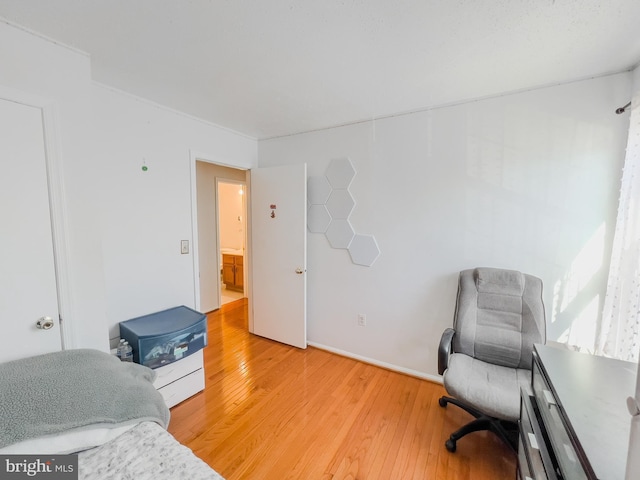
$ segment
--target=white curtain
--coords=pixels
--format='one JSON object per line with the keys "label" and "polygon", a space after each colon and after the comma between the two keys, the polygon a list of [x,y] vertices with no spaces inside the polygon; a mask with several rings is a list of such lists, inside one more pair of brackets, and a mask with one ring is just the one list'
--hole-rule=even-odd
{"label": "white curtain", "polygon": [[629,134],[622,180],[618,212],[606,295],[603,310],[602,324],[598,337],[597,353],[603,355],[629,361],[638,362],[639,351],[640,307],[640,90],[632,100]]}

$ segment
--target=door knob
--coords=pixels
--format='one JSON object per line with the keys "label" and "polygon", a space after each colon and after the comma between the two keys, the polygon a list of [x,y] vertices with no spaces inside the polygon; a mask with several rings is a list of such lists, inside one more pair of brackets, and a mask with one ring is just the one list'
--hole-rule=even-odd
{"label": "door knob", "polygon": [[302,274],[306,271],[305,270],[301,268],[297,268],[295,271],[296,274]]}
{"label": "door knob", "polygon": [[47,330],[52,328],[54,326],[54,322],[52,318],[47,316],[40,318],[36,323],[36,327],[39,329]]}

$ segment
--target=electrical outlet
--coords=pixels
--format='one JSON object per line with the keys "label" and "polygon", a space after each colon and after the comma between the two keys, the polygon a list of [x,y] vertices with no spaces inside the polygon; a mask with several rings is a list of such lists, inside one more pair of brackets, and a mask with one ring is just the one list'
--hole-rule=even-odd
{"label": "electrical outlet", "polygon": [[358,314],[358,325],[361,326],[366,326],[367,322],[366,321],[366,314]]}
{"label": "electrical outlet", "polygon": [[188,254],[189,252],[189,241],[187,240],[181,240],[181,254]]}

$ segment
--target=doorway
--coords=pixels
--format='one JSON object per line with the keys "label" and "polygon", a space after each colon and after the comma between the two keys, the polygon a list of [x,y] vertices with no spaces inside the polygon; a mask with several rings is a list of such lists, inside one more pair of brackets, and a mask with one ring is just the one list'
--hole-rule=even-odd
{"label": "doorway", "polygon": [[243,261],[243,277],[250,279],[243,287],[248,306],[248,327],[250,332],[283,343],[306,348],[306,232],[307,176],[306,163],[248,170],[223,165],[191,151],[192,211],[194,279],[194,304],[197,310],[207,313],[221,308],[220,282],[222,276],[220,246],[217,234],[217,177],[246,185],[246,205],[251,205],[246,212],[246,231]]}
{"label": "doorway", "polygon": [[[195,305],[198,310],[206,313],[219,309],[223,303],[223,289],[225,294],[225,302],[231,297],[241,298],[245,296],[244,279],[246,275],[245,261],[246,245],[246,211],[227,215],[227,208],[219,208],[220,203],[218,187],[218,183],[233,185],[236,197],[246,197],[246,170],[226,166],[195,158],[195,200],[197,214],[193,220],[197,235],[194,235],[194,260],[196,271],[196,292]],[[232,286],[236,289],[228,291],[221,278],[224,274],[223,263],[223,254],[220,248],[226,248],[228,253],[241,257],[242,267],[227,269],[227,275],[232,272],[238,280]],[[242,241],[228,241],[223,245],[220,241],[220,224],[221,214],[226,220],[222,230],[227,233],[226,218],[230,216],[233,238],[238,237],[238,222],[242,224]],[[222,200],[225,204],[234,202],[225,200],[226,195],[222,195]],[[246,200],[242,198],[242,204],[246,209]],[[243,286],[239,297],[238,285]],[[238,193],[242,187],[243,195]],[[229,208],[235,213],[235,208]],[[241,216],[241,222],[236,219]],[[235,216],[235,225],[232,223]]]}

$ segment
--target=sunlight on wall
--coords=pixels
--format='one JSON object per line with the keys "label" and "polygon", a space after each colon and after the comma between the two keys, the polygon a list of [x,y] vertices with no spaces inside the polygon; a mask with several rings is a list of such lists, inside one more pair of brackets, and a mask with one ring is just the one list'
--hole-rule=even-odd
{"label": "sunlight on wall", "polygon": [[604,222],[598,228],[575,258],[563,278],[559,279],[554,286],[552,315],[551,322],[554,323],[559,319],[559,315],[571,309],[578,312],[567,315],[573,319],[557,340],[593,352],[595,346],[596,330],[598,326],[601,307],[599,294],[589,298],[582,298],[586,288],[599,272],[603,265],[606,229]]}
{"label": "sunlight on wall", "polygon": [[602,224],[583,248],[572,263],[564,287],[564,293],[560,307],[560,312],[564,311],[586,285],[587,285],[602,266],[604,246],[605,225]]}
{"label": "sunlight on wall", "polygon": [[578,347],[581,350],[592,354],[595,352],[596,332],[598,325],[598,318],[601,309],[600,296],[596,295],[592,300],[575,318],[568,329],[566,329],[557,341]]}

